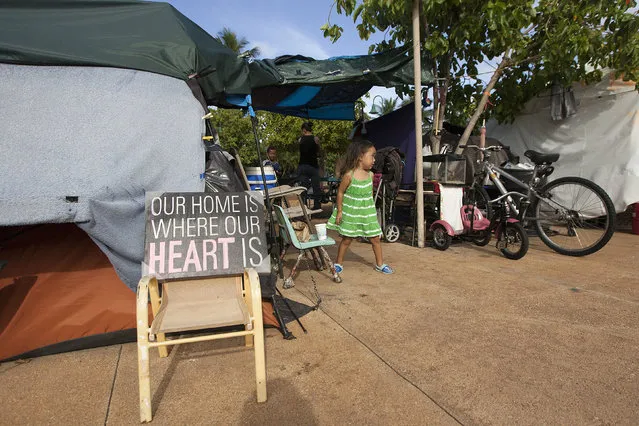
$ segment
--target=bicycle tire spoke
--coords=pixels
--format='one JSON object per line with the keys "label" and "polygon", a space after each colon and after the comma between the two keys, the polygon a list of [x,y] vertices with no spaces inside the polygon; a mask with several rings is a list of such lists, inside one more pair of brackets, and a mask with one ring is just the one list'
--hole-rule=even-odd
{"label": "bicycle tire spoke", "polygon": [[586,183],[565,181],[554,186],[550,185],[545,198],[539,200],[536,215],[539,219],[539,227],[542,231],[546,240],[553,246],[560,248],[565,251],[584,252],[598,245],[607,236],[610,224],[607,205],[601,195]]}

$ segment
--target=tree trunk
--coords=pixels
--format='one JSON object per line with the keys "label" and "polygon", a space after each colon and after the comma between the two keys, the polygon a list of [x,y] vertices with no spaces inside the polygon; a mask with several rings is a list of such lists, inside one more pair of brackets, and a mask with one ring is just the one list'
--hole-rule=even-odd
{"label": "tree trunk", "polygon": [[[438,153],[440,144],[440,138],[439,134],[434,131],[437,127],[437,106],[439,101],[439,97],[438,88],[434,86],[433,91],[433,100],[432,107],[433,105],[432,125],[431,130],[429,136],[430,144],[432,153],[434,154]],[[434,76],[437,80],[437,67],[434,67]]]}
{"label": "tree trunk", "polygon": [[452,59],[454,53],[450,52],[447,57],[440,62],[438,69],[438,74],[444,76],[443,85],[433,92],[436,93],[437,102],[434,105],[435,108],[433,118],[434,118],[433,122],[438,131],[436,135],[431,140],[431,145],[433,154],[437,154],[440,152],[441,144],[441,133],[445,116],[447,101],[447,95],[450,82],[450,66]]}
{"label": "tree trunk", "polygon": [[[445,114],[447,102],[447,96],[449,85],[450,71],[450,67],[449,63],[448,63],[445,75],[446,80],[444,80],[443,86],[440,90],[439,99],[439,113],[435,120],[437,120],[438,138],[441,142],[441,132],[443,128],[443,123],[445,118]],[[439,150],[435,153],[439,153]]]}
{"label": "tree trunk", "polygon": [[503,71],[510,63],[510,49],[508,49],[504,55],[504,57],[492,76],[488,84],[484,90],[480,101],[475,112],[471,118],[460,140],[455,153],[460,155],[463,149],[459,147],[466,144],[480,116],[483,112],[489,96],[490,92],[494,87],[496,83],[499,79]]}

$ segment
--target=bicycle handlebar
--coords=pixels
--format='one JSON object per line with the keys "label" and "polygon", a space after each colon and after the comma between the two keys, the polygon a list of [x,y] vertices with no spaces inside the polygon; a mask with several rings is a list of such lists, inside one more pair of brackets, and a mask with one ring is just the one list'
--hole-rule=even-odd
{"label": "bicycle handlebar", "polygon": [[486,151],[502,151],[500,150],[505,149],[508,147],[497,146],[499,145],[484,147],[483,148],[477,145],[459,145],[459,148],[472,148],[483,152]]}

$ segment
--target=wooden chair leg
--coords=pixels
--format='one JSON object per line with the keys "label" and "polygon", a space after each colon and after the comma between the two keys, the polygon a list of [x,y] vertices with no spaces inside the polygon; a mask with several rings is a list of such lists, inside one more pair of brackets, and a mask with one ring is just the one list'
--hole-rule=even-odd
{"label": "wooden chair leg", "polygon": [[[245,346],[248,347],[253,347],[254,345],[254,336],[252,335],[246,335],[245,338]],[[245,330],[248,330],[248,327],[245,326]]]}
{"label": "wooden chair leg", "polygon": [[[152,310],[154,318],[155,318],[160,308],[160,298],[159,294],[158,283],[156,279],[154,279],[149,282],[149,290]],[[162,358],[168,356],[168,349],[166,345],[158,347],[159,356]],[[166,341],[165,334],[163,333],[158,333],[156,337],[158,342],[162,342]]]}
{"label": "wooden chair leg", "polygon": [[261,296],[261,290],[258,273],[253,269],[244,275],[249,280],[250,286],[250,300],[253,319],[253,331],[255,358],[256,384],[257,394],[257,403],[264,402],[267,400],[266,375],[264,335]]}
{"label": "wooden chair leg", "polygon": [[261,315],[260,313],[259,325],[256,318],[256,327],[254,336],[255,338],[255,343],[254,347],[255,355],[256,380],[257,394],[257,403],[264,402],[267,400],[266,377],[264,337],[264,332]]}
{"label": "wooden chair leg", "polygon": [[140,420],[142,423],[152,421],[152,416],[150,380],[150,369],[148,339],[149,326],[148,321],[148,296],[149,280],[155,280],[155,278],[143,277],[138,285],[138,289],[136,309],[137,331],[138,364],[139,384],[139,396]]}

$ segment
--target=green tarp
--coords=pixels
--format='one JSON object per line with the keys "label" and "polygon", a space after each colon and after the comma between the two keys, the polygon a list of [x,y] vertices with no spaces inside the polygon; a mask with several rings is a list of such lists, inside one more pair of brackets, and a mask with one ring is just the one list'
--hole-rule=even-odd
{"label": "green tarp", "polygon": [[[253,94],[253,105],[259,109],[311,118],[328,119],[352,119],[354,102],[374,86],[393,86],[413,83],[413,61],[407,49],[397,49],[380,54],[342,57],[320,60],[299,56],[289,56],[249,62],[227,48],[167,3],[126,0],[0,0],[0,63],[31,65],[96,66],[136,69],[170,76],[186,81],[203,104],[231,107],[241,104],[244,95]],[[422,80],[425,86],[432,82],[432,74],[422,71]],[[424,56],[422,70],[431,69],[430,59]]]}
{"label": "green tarp", "polygon": [[[319,60],[302,56],[284,56],[274,59],[267,59],[256,61],[250,64],[251,72],[257,75],[268,75],[278,80],[278,84],[284,85],[297,84],[315,85],[319,84],[360,83],[389,87],[413,83],[413,62],[408,48],[398,48],[380,54],[353,56],[345,56]],[[426,84],[433,82],[432,75],[429,71],[431,62],[429,57],[422,57],[422,81]],[[259,81],[255,80],[252,85],[258,87],[273,84],[268,81],[263,84]]]}
{"label": "green tarp", "polygon": [[167,75],[187,81],[194,78],[200,87],[208,104],[215,105],[223,102],[226,94],[250,94],[249,72],[247,63],[170,5],[165,3],[124,0],[64,0],[60,1],[30,0],[2,0],[0,4],[0,62],[16,64],[101,66],[134,69]]}

